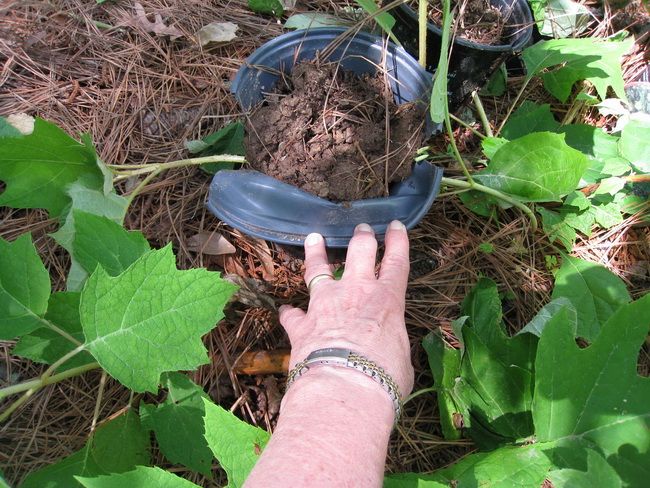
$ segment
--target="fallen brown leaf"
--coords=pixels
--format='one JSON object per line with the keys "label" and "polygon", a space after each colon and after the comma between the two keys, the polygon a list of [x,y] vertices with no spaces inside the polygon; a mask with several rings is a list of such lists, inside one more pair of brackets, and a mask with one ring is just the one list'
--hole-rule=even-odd
{"label": "fallen brown leaf", "polygon": [[217,255],[232,254],[236,252],[236,248],[224,237],[220,234],[216,232],[210,232],[204,231],[190,237],[187,242],[187,248],[191,251],[211,255]]}
{"label": "fallen brown leaf", "polygon": [[183,33],[175,27],[169,26],[164,23],[160,14],[156,13],[154,16],[154,22],[150,21],[145,12],[144,8],[139,2],[134,3],[135,15],[129,17],[124,20],[124,24],[140,27],[147,32],[149,32],[159,36],[169,36],[171,40],[173,40],[183,36]]}
{"label": "fallen brown leaf", "polygon": [[237,37],[236,32],[239,29],[238,25],[231,22],[213,22],[202,27],[197,33],[199,44],[204,47],[212,43],[223,43],[231,41]]}

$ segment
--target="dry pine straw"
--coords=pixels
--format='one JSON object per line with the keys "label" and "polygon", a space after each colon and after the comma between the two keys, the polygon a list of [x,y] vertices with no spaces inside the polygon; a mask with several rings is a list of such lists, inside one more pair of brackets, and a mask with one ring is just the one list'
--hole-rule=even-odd
{"label": "dry pine straw", "polygon": [[[207,22],[228,20],[239,24],[238,40],[204,52],[185,39],[171,42],[130,26],[108,31],[97,29],[91,20],[118,25],[132,10],[126,3],[101,5],[75,0],[49,2],[7,2],[0,11],[0,114],[25,112],[52,120],[70,133],[91,132],[102,158],[110,164],[167,161],[186,156],[182,142],[217,129],[240,115],[227,86],[243,59],[258,45],[282,32],[274,19],[252,15],[242,2],[142,1],[146,13],[162,12],[164,20],[189,36]],[[510,331],[518,329],[548,300],[553,278],[544,265],[544,254],[555,253],[541,233],[530,235],[523,217],[505,211],[500,224],[475,216],[451,196],[439,198],[424,221],[411,233],[413,269],[407,297],[407,322],[416,374],[416,389],[430,387],[432,380],[420,342],[426,333],[440,327],[451,344],[456,343],[448,324],[458,316],[458,305],[481,274],[495,279],[502,290],[515,297],[504,302],[505,319]],[[155,247],[173,242],[180,268],[205,267],[244,277],[251,296],[264,295],[274,302],[306,306],[308,298],[301,276],[302,263],[283,252],[221,224],[203,206],[210,178],[197,169],[170,172],[148,186],[129,212],[126,227],[142,230]],[[191,375],[216,401],[253,423],[271,430],[275,422],[283,378],[237,376],[231,367],[243,351],[289,347],[272,305],[250,306],[250,300],[229,305],[224,322],[204,339],[212,362]],[[29,472],[81,448],[90,430],[101,373],[97,371],[41,390],[0,429],[0,462],[10,483],[18,482]],[[388,469],[392,471],[428,471],[447,464],[472,449],[466,442],[444,442],[438,427],[434,396],[426,393],[406,405],[404,419],[390,443]],[[607,265],[629,284],[635,297],[648,287],[648,231],[633,217],[611,230],[595,232],[591,239],[577,242],[576,255]],[[0,210],[0,236],[8,240],[30,231],[51,273],[54,289],[63,289],[69,258],[46,234],[56,228],[43,211]],[[188,237],[205,230],[220,232],[237,246],[236,254],[223,257],[200,255],[187,250]],[[10,356],[12,341],[0,342],[0,381],[20,381],[40,375],[44,367]],[[109,378],[98,413],[101,422],[121,412],[129,405],[129,392]],[[492,121],[503,115],[517,90],[518,79],[510,81],[508,95],[499,101],[486,100]],[[175,466],[173,470],[204,486],[222,486],[223,474],[215,467],[216,479],[209,481]],[[640,50],[626,62],[626,73],[636,72],[644,54]],[[337,4],[309,2],[304,9],[334,11]],[[475,158],[476,140],[463,138],[467,158]],[[542,89],[532,85],[529,94],[538,101],[551,101]],[[488,255],[477,247],[487,241],[496,249]],[[595,113],[584,110],[578,116],[594,120]],[[126,182],[118,190],[127,193],[134,182]],[[165,466],[165,459],[154,449],[155,460]],[[644,351],[643,372],[647,374],[648,355]]]}

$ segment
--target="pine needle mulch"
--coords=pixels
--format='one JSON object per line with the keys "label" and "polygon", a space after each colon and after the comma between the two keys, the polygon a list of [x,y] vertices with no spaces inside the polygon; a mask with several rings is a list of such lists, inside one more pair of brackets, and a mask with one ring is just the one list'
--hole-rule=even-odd
{"label": "pine needle mulch", "polygon": [[[114,164],[173,161],[187,156],[183,141],[205,135],[242,116],[229,91],[229,84],[243,60],[259,45],[283,32],[274,18],[253,15],[242,1],[214,1],[144,0],[140,2],[151,20],[158,12],[165,24],[181,31],[179,39],[158,36],[136,20],[134,5],[127,2],[100,4],[78,0],[54,0],[48,3],[8,1],[0,9],[0,115],[24,112],[51,120],[71,134],[90,132],[104,162]],[[210,176],[195,168],[169,172],[148,185],[130,208],[126,226],[143,231],[154,247],[172,242],[181,268],[204,267],[225,272],[244,287],[238,301],[229,305],[224,322],[205,339],[212,362],[190,375],[219,403],[250,422],[271,430],[276,422],[284,375],[238,375],[234,367],[243,352],[285,350],[290,346],[277,318],[277,307],[284,303],[305,306],[309,298],[301,278],[301,261],[279,248],[241,234],[219,222],[204,207]],[[450,322],[458,316],[460,302],[481,275],[497,281],[504,298],[504,318],[511,331],[521,328],[549,298],[553,283],[552,266],[545,258],[558,252],[539,231],[533,236],[523,216],[511,211],[503,212],[498,223],[472,214],[452,195],[441,195],[421,224],[411,232],[412,271],[407,298],[407,322],[416,372],[416,390],[432,386],[432,378],[420,340],[429,332],[440,326],[453,344]],[[139,401],[109,377],[95,413],[102,373],[97,371],[40,390],[0,428],[0,463],[9,482],[17,483],[29,472],[72,453],[84,444],[95,418],[101,423]],[[438,428],[435,394],[424,393],[407,404],[401,426],[390,442],[388,471],[429,471],[450,463],[473,448],[468,441],[446,442]],[[576,255],[606,265],[625,280],[636,298],[648,289],[650,254],[649,231],[634,215],[620,225],[577,243]],[[0,236],[8,240],[29,231],[50,271],[55,289],[63,289],[70,260],[47,234],[57,228],[44,212],[0,209]],[[11,356],[12,341],[0,341],[0,384],[4,386],[40,375],[44,367]],[[225,45],[201,50],[193,34],[205,24],[226,20],[239,25],[238,38]],[[218,232],[236,246],[235,254],[214,256],[192,251],[191,238],[201,232]],[[636,52],[626,60],[626,80],[634,80],[647,64],[647,32],[641,32]],[[508,95],[497,101],[485,101],[491,120],[500,120],[513,100],[520,80],[510,79]],[[176,466],[172,470],[204,486],[222,486],[223,474],[215,468],[216,479],[207,480]],[[300,4],[300,10],[339,11],[347,2],[311,2]],[[479,151],[476,138],[458,130],[464,153],[470,160]],[[592,110],[584,108],[573,117],[606,125]],[[602,34],[610,34],[617,14],[606,10]],[[549,102],[547,95],[533,84],[528,97]],[[117,189],[128,194],[138,182],[126,180]],[[648,354],[642,352],[640,371],[647,374]],[[156,461],[165,466],[164,458],[154,450]],[[553,106],[560,112],[571,107]]]}

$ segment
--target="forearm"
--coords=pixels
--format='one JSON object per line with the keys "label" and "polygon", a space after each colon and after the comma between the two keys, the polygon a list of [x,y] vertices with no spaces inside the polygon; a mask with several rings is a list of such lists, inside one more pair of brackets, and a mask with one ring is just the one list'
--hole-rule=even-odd
{"label": "forearm", "polygon": [[278,424],[269,443],[246,483],[246,488],[300,486],[381,487],[387,448],[394,417],[392,402],[386,392],[369,378],[358,372],[341,368],[324,366],[312,369],[292,385],[284,399]]}

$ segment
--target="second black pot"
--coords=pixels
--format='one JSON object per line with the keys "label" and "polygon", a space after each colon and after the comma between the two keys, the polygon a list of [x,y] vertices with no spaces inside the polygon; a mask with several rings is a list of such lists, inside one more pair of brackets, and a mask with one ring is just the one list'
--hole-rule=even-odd
{"label": "second black pot", "polygon": [[[450,55],[448,77],[448,95],[450,110],[455,111],[474,90],[481,88],[500,65],[529,44],[533,33],[533,19],[527,0],[489,0],[492,6],[499,8],[506,22],[502,43],[497,45],[480,44],[459,37],[455,39]],[[393,31],[407,52],[418,58],[418,39],[419,33],[417,12],[405,3],[389,11],[397,19]],[[427,22],[427,71],[436,71],[441,47],[442,31],[435,23]]]}

